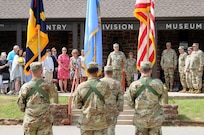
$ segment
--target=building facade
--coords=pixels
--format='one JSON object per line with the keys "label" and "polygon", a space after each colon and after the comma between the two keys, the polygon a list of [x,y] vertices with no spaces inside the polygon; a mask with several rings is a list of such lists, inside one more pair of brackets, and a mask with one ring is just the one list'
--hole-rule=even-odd
{"label": "building facade", "polygon": [[[204,51],[204,40],[202,36],[204,33],[204,12],[201,7],[204,1],[198,0],[200,4],[196,4],[190,0],[184,3],[182,0],[161,0],[163,1],[155,0],[155,35],[157,50],[157,57],[154,69],[157,72],[154,72],[153,76],[160,77],[160,64],[161,53],[165,48],[165,42],[172,42],[172,47],[178,54],[178,47],[181,43],[186,47],[191,46],[194,41],[200,43],[200,48]],[[61,48],[65,46],[68,50],[69,55],[71,55],[71,50],[75,48],[79,50],[83,48],[85,27],[86,5],[87,0],[74,0],[70,1],[58,0],[44,0],[45,15],[47,19],[46,21],[49,40],[48,48],[55,47],[58,49],[58,54],[61,53]],[[124,0],[117,0],[107,1],[101,0],[101,10],[103,37],[102,36],[103,46],[103,62],[105,66],[108,54],[112,51],[112,44],[116,42],[120,44],[120,48],[127,56],[129,51],[133,51],[135,57],[136,57],[139,28],[139,22],[133,15],[135,0],[128,1]],[[0,0],[0,51],[4,51],[8,52],[12,49],[13,45],[17,44],[23,48],[26,48],[27,22],[27,17],[29,12],[30,0],[22,1],[13,0],[9,1]]]}

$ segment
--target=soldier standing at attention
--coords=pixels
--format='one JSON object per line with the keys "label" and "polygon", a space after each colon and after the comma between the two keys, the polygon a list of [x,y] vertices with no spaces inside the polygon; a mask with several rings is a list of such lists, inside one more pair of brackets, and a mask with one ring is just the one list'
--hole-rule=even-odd
{"label": "soldier standing at attention", "polygon": [[194,93],[201,93],[202,83],[203,68],[204,64],[204,56],[203,51],[199,49],[199,43],[193,43],[192,48],[193,46],[193,52],[191,53],[190,66],[190,71],[192,74],[192,84],[194,89]]}
{"label": "soldier standing at attention", "polygon": [[133,52],[129,52],[129,58],[127,59],[125,67],[126,75],[127,84],[128,86],[133,82],[134,78],[134,73],[137,73],[136,66],[136,60],[137,59],[133,58]]}
{"label": "soldier standing at attention", "polygon": [[123,52],[121,51],[119,51],[119,45],[120,44],[116,43],[112,45],[114,46],[113,47],[114,51],[109,54],[107,62],[107,66],[112,66],[113,68],[113,78],[121,82],[122,80],[121,81],[122,76],[122,72],[124,69],[126,62],[126,58]]}
{"label": "soldier standing at attention", "polygon": [[184,46],[179,46],[178,51],[179,49],[180,56],[179,54],[178,64],[178,68],[180,77],[180,81],[183,89],[179,92],[186,92],[187,90],[186,78],[184,70],[185,66],[185,62],[187,55],[187,54],[184,50]]}
{"label": "soldier standing at attention", "polygon": [[23,124],[24,130],[24,135],[51,135],[53,134],[52,129],[53,118],[50,109],[50,98],[52,94],[53,91],[55,91],[55,87],[54,86],[51,82],[47,82],[42,79],[42,73],[43,71],[41,62],[34,62],[30,64],[30,68],[32,75],[32,80],[27,83],[26,83],[21,87],[19,95],[18,102],[17,101],[20,110],[25,113]]}
{"label": "soldier standing at attention", "polygon": [[105,66],[104,71],[105,77],[99,80],[107,82],[109,84],[109,88],[111,92],[111,93],[108,99],[106,104],[110,104],[108,105],[111,106],[111,109],[108,109],[108,115],[112,116],[111,117],[111,126],[109,126],[108,131],[108,135],[115,135],[115,127],[117,123],[117,118],[120,112],[123,111],[124,98],[123,94],[123,90],[122,90],[120,82],[116,80],[112,79],[113,70],[112,66]]}
{"label": "soldier standing at attention", "polygon": [[76,108],[78,109],[82,109],[82,111],[80,115],[78,126],[81,130],[81,135],[107,135],[108,133],[108,128],[109,124],[107,114],[106,101],[109,97],[110,95],[110,91],[108,83],[101,81],[97,78],[98,68],[98,64],[94,62],[89,62],[87,70],[89,74],[88,80],[79,84],[75,92],[74,99],[74,103]]}
{"label": "soldier standing at attention", "polygon": [[192,73],[190,71],[190,67],[189,69],[190,64],[191,54],[193,50],[193,48],[192,47],[188,47],[188,54],[186,58],[185,63],[184,71],[186,78],[186,82],[188,90],[188,92],[193,93],[194,92],[192,82]]}
{"label": "soldier standing at attention", "polygon": [[133,82],[130,86],[127,95],[128,102],[131,107],[135,108],[134,123],[137,129],[135,135],[161,135],[161,128],[163,120],[163,107],[159,104],[160,100],[164,99],[165,95],[168,93],[164,91],[164,86],[161,80],[157,79],[153,79],[151,78],[152,68],[151,63],[148,61],[142,61],[141,64],[140,70],[141,74],[141,78],[138,80]]}
{"label": "soldier standing at attention", "polygon": [[174,49],[171,48],[171,42],[167,42],[166,45],[167,50],[166,48],[162,53],[161,61],[160,64],[163,70],[164,70],[165,82],[166,86],[169,91],[173,91],[174,75],[174,70],[176,70],[177,62],[177,55]]}

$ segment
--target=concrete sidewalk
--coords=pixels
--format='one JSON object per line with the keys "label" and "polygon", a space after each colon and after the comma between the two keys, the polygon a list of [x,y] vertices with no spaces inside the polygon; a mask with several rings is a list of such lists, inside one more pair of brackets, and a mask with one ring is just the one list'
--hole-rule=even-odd
{"label": "concrete sidewalk", "polygon": [[[162,129],[163,135],[203,135],[204,133],[204,127],[171,127],[163,126]],[[53,135],[80,135],[80,129],[75,126],[53,126]],[[0,134],[3,135],[23,135],[23,127],[21,126],[0,126]],[[116,128],[116,135],[134,135],[135,131],[135,130],[134,126],[130,125],[117,125]]]}
{"label": "concrete sidewalk", "polygon": [[[197,94],[187,93],[173,92],[168,92],[168,95],[171,100],[171,98],[176,99],[193,99],[204,98],[204,93]],[[70,93],[59,93],[59,96],[69,96],[72,94]]]}

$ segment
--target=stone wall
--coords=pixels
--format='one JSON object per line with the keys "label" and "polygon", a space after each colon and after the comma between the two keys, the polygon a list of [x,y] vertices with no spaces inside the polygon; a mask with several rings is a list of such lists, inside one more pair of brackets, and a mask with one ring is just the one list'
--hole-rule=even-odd
{"label": "stone wall", "polygon": [[[163,105],[164,109],[164,115],[165,119],[163,125],[164,126],[204,126],[204,122],[200,121],[183,121],[178,119],[178,105],[174,105],[166,104],[167,105]],[[61,122],[62,120],[67,118],[68,116],[68,108],[67,110],[68,105],[66,104],[52,104],[51,107],[51,111],[54,117],[54,125],[60,126],[58,125],[64,125]],[[21,125],[23,121],[22,119],[4,119],[0,118],[0,125]]]}
{"label": "stone wall", "polygon": [[[68,115],[67,110],[67,105],[63,105],[55,104],[57,105],[52,105],[51,110],[54,117],[54,125],[64,125],[60,122],[64,119],[67,118]],[[176,120],[178,120],[178,105],[165,104],[164,106],[163,104],[164,112],[164,121],[165,123],[172,122]]]}
{"label": "stone wall", "polygon": [[67,110],[68,106],[67,104],[52,104],[51,107],[51,111],[53,115],[54,119],[54,125],[62,125],[61,121],[64,119],[68,118],[68,108]]}
{"label": "stone wall", "polygon": [[[51,111],[53,115],[54,121],[54,125],[64,125],[61,122],[62,120],[67,118],[68,116],[68,105],[66,104],[51,104]],[[12,119],[14,118],[4,119],[0,118],[0,125],[21,125],[23,121],[23,119]]]}
{"label": "stone wall", "polygon": [[[64,125],[60,122],[64,119],[68,118],[68,105],[66,104],[52,104],[51,107],[51,111],[53,115],[54,119],[54,125]],[[172,123],[177,120],[178,122],[178,105],[171,105],[167,104],[163,106],[164,108],[165,123],[171,122]],[[24,120],[14,119],[0,119],[0,125],[17,125],[22,124],[22,121]]]}
{"label": "stone wall", "polygon": [[10,118],[6,119],[0,118],[0,125],[21,125],[23,123],[23,119],[18,119]]}
{"label": "stone wall", "polygon": [[178,120],[178,105],[174,104],[175,105],[169,104],[165,104],[164,106],[163,104],[164,116],[164,121],[166,122],[170,122],[176,120]]}

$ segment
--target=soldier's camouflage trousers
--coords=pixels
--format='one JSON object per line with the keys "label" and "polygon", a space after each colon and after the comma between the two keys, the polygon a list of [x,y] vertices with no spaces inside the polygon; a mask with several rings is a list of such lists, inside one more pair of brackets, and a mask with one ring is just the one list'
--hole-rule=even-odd
{"label": "soldier's camouflage trousers", "polygon": [[192,77],[192,84],[194,89],[199,90],[202,88],[202,79],[203,71],[198,71],[198,69],[191,69]]}
{"label": "soldier's camouflage trousers", "polygon": [[162,135],[161,126],[156,126],[158,127],[150,128],[137,128],[136,131],[135,135]]}
{"label": "soldier's camouflage trousers", "polygon": [[97,130],[85,130],[81,129],[81,135],[108,135],[108,129],[106,128],[107,129]]}
{"label": "soldier's camouflage trousers", "polygon": [[117,117],[112,117],[112,122],[113,124],[112,125],[108,127],[108,135],[115,135],[115,127],[117,123]]}
{"label": "soldier's camouflage trousers", "polygon": [[52,129],[52,125],[51,124],[47,125],[46,124],[38,127],[37,125],[37,127],[33,126],[32,127],[30,126],[24,127],[24,135],[53,135]]}
{"label": "soldier's camouflage trousers", "polygon": [[108,131],[108,135],[115,135],[115,125],[111,125],[110,127],[109,125]]}
{"label": "soldier's camouflage trousers", "polygon": [[189,71],[187,72],[186,73],[186,80],[187,88],[189,89],[193,89],[192,80],[192,75],[190,71]]}
{"label": "soldier's camouflage trousers", "polygon": [[174,75],[174,69],[172,68],[167,68],[169,69],[164,69],[165,83],[167,87],[168,91],[170,88],[172,90],[173,89]]}
{"label": "soldier's camouflage trousers", "polygon": [[186,89],[187,88],[186,79],[185,73],[179,73],[181,85],[182,85],[183,89]]}
{"label": "soldier's camouflage trousers", "polygon": [[126,75],[126,79],[128,87],[133,81],[134,79],[134,72],[127,72]]}
{"label": "soldier's camouflage trousers", "polygon": [[113,72],[113,76],[112,77],[120,82],[122,81],[122,69],[114,69]]}

